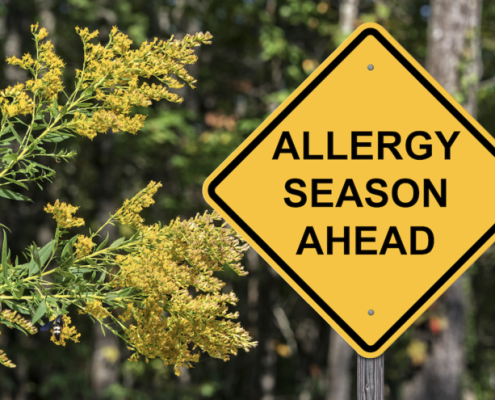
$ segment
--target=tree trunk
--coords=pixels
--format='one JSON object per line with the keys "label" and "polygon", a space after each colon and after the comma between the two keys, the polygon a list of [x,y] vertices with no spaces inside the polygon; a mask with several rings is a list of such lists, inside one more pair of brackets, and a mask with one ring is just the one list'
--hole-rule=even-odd
{"label": "tree trunk", "polygon": [[428,50],[426,68],[430,73],[450,94],[459,99],[468,112],[476,117],[477,95],[478,85],[481,69],[480,31],[482,0],[431,0],[432,11],[429,23],[428,38]]}
{"label": "tree trunk", "polygon": [[[15,1],[9,1],[9,11],[8,18],[6,18],[6,27],[7,25],[6,39],[4,45],[4,54],[8,57],[14,56],[21,58],[22,56],[22,43],[19,31],[19,24],[22,19],[22,13]],[[19,82],[25,82],[27,75],[24,70],[16,66],[5,64],[4,69],[4,76],[7,84],[14,85]]]}
{"label": "tree trunk", "polygon": [[332,329],[330,335],[330,341],[328,361],[329,368],[328,371],[328,382],[326,396],[326,400],[350,400],[351,388],[351,377],[350,372],[354,351],[340,335],[336,331]]}
{"label": "tree trunk", "polygon": [[56,19],[52,9],[53,9],[53,0],[35,0],[36,5],[38,6],[40,18],[39,22],[41,27],[45,27],[50,34],[50,40],[55,46],[57,37],[55,30],[56,23]]}
{"label": "tree trunk", "polygon": [[[325,398],[327,400],[350,400],[351,390],[351,371],[352,359],[354,352],[350,346],[340,336],[335,330],[331,329],[328,359],[327,388]],[[340,3],[339,16],[339,24],[340,34],[347,36],[353,32],[355,28],[355,24],[358,14],[359,0],[342,0]]]}
{"label": "tree trunk", "polygon": [[[100,324],[97,322],[94,326],[94,348],[92,360],[91,377],[91,382],[93,393],[98,399],[107,388],[118,380],[117,362],[120,358],[117,337],[107,330],[104,337]],[[114,141],[114,136],[109,134],[101,138],[100,145],[99,160],[100,166],[99,187],[98,194],[95,196],[98,200],[98,212],[97,219],[100,227],[106,222],[110,213],[114,213],[117,207],[115,200],[115,170],[112,166],[113,164],[113,153],[112,149]],[[101,237],[105,238],[108,231],[109,237],[109,243],[116,239],[117,231],[116,227],[108,224],[101,233]]]}
{"label": "tree trunk", "polygon": [[342,0],[340,4],[339,13],[339,28],[342,34],[348,35],[354,31],[355,27],[355,22],[357,18],[358,14],[358,10],[359,0]]}
{"label": "tree trunk", "polygon": [[[481,13],[481,0],[431,0],[432,11],[429,23],[428,42],[427,68],[436,80],[452,95],[462,102],[467,111],[476,116],[476,95],[480,72],[480,49],[479,28]],[[431,343],[428,357],[421,369],[404,388],[404,400],[453,400],[460,399],[460,385],[462,376],[465,370],[465,352],[464,347],[466,323],[467,296],[462,287],[467,283],[465,277],[461,277],[439,300],[437,309],[444,309],[449,326]]]}

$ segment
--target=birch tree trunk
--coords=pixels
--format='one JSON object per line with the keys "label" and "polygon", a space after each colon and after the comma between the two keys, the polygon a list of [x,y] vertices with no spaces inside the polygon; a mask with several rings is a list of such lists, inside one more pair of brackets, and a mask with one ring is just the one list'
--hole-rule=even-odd
{"label": "birch tree trunk", "polygon": [[[354,352],[350,346],[345,341],[335,330],[331,329],[328,359],[327,387],[325,400],[350,400],[351,388],[351,373],[352,359]],[[353,32],[355,28],[355,23],[358,13],[359,0],[342,0],[340,4],[339,15],[339,26],[341,34],[347,36]]]}
{"label": "birch tree trunk", "polygon": [[[440,84],[452,95],[462,102],[468,112],[476,117],[476,98],[481,66],[479,29],[481,14],[481,0],[431,0],[432,11],[429,23],[428,40],[427,69]],[[467,296],[462,287],[467,283],[464,275],[438,300],[448,320],[448,327],[432,342],[428,357],[421,369],[404,388],[404,400],[456,400],[461,398],[460,385],[465,368],[465,343]]]}
{"label": "birch tree trunk", "polygon": [[355,22],[358,16],[358,12],[359,0],[343,0],[340,2],[339,13],[339,28],[342,33],[348,35],[354,31],[355,27]]}
{"label": "birch tree trunk", "polygon": [[[94,337],[94,346],[91,369],[91,384],[93,393],[96,398],[100,398],[108,387],[118,381],[118,363],[120,356],[117,338],[107,330],[104,336],[102,330],[100,323],[96,322],[93,327]],[[105,223],[108,218],[109,213],[114,213],[118,206],[115,200],[115,181],[116,181],[113,155],[113,146],[115,139],[113,135],[107,135],[101,139],[98,155],[98,161],[100,165],[99,185],[98,192],[95,196],[98,202],[98,212],[97,219],[100,226]],[[109,243],[116,239],[117,234],[117,230],[115,226],[107,225],[101,233],[101,237],[104,238],[109,234]]]}

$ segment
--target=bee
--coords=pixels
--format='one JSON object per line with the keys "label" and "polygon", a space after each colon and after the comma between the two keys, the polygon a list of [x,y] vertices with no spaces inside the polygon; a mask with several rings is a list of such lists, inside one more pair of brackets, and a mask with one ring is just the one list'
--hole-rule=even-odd
{"label": "bee", "polygon": [[63,319],[63,315],[58,315],[55,319],[49,322],[42,326],[41,325],[40,331],[44,332],[49,331],[53,326],[53,332],[57,341],[61,341],[60,340],[61,333],[64,325]]}

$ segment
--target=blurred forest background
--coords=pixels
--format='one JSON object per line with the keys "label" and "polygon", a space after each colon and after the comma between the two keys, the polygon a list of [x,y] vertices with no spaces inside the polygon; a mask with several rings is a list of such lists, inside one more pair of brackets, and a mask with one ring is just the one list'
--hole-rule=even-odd
{"label": "blurred forest background", "polygon": [[[165,38],[208,30],[214,35],[213,45],[199,48],[199,62],[188,69],[198,79],[197,88],[178,91],[186,98],[182,105],[160,104],[143,111],[149,114],[146,125],[137,137],[127,134],[100,135],[92,141],[80,137],[71,139],[67,147],[78,152],[75,162],[56,164],[57,178],[42,191],[33,186],[34,205],[1,199],[0,221],[13,229],[9,243],[17,255],[34,240],[41,246],[49,240],[54,227],[51,217],[42,211],[44,205],[57,199],[81,206],[78,214],[95,226],[152,179],[165,185],[156,196],[157,204],[148,211],[147,220],[168,222],[177,215],[188,218],[208,208],[200,191],[205,178],[362,22],[378,21],[472,113],[490,133],[495,129],[495,0],[249,0],[0,0],[0,59],[34,50],[29,26],[36,22],[47,28],[58,53],[67,63],[66,86],[71,87],[75,69],[82,65],[82,46],[74,28],[78,26],[100,31],[100,40],[104,43],[113,24],[129,35],[137,45],[153,37]],[[250,273],[245,279],[225,271],[226,290],[234,290],[241,299],[237,308],[242,323],[260,345],[249,353],[242,352],[227,363],[204,356],[194,369],[184,370],[179,378],[159,361],[128,363],[128,350],[112,335],[105,335],[85,316],[70,315],[82,336],[81,343],[56,348],[45,334],[27,338],[2,326],[0,345],[19,367],[12,370],[0,368],[0,400],[49,399],[131,399],[348,400],[355,397],[356,354],[330,328],[264,261],[251,250],[244,261]],[[386,400],[480,400],[495,399],[495,250],[490,250],[385,353]],[[3,63],[0,67],[1,87],[25,80],[24,72]],[[109,230],[114,238],[130,232]],[[359,87],[348,87],[358,95]]]}

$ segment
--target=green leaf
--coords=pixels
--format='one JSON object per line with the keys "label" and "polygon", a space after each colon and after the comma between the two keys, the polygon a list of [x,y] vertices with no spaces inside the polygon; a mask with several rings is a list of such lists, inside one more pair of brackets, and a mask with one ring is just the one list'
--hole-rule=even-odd
{"label": "green leaf", "polygon": [[9,270],[9,266],[7,260],[7,252],[8,254],[7,245],[7,238],[5,230],[4,232],[4,239],[3,243],[1,260],[3,277],[6,284],[10,287],[11,287],[11,282],[10,282],[8,274]]}
{"label": "green leaf", "polygon": [[58,103],[56,98],[54,95],[53,100],[53,104],[52,108],[53,114],[55,118],[58,116]]}
{"label": "green leaf", "polygon": [[21,138],[20,137],[16,131],[14,127],[11,123],[10,120],[7,120],[9,126],[11,131],[20,145],[22,142]]}
{"label": "green leaf", "polygon": [[62,258],[68,257],[66,256],[72,257],[73,253],[73,247],[79,235],[76,235],[70,239],[66,244],[62,252]]}
{"label": "green leaf", "polygon": [[20,300],[23,295],[24,291],[24,288],[21,287],[21,288],[13,290],[13,296],[18,300]]}
{"label": "green leaf", "polygon": [[87,258],[86,261],[91,265],[97,267],[98,265],[96,261],[90,258]]}
{"label": "green leaf", "polygon": [[10,233],[11,231],[8,227],[3,224],[0,223],[0,227],[7,229]]}
{"label": "green leaf", "polygon": [[139,290],[133,287],[128,287],[116,293],[119,297],[125,297],[139,293]]}
{"label": "green leaf", "polygon": [[15,162],[17,161],[18,155],[17,153],[11,153],[7,155],[6,158],[11,160],[9,161]]}
{"label": "green leaf", "polygon": [[9,182],[13,184],[18,185],[25,189],[28,189],[27,185],[22,182],[19,182],[14,179],[9,178],[4,176],[3,179],[4,179]]}
{"label": "green leaf", "polygon": [[33,246],[33,259],[37,265],[40,270],[41,270],[42,266],[41,267],[41,262],[40,257],[36,246],[37,245]]}
{"label": "green leaf", "polygon": [[118,295],[120,294],[113,292],[105,295],[105,297],[104,301],[106,302],[110,302],[116,298],[120,296]]}
{"label": "green leaf", "polygon": [[[30,276],[35,274],[41,270],[50,257],[53,250],[53,247],[55,243],[55,240],[53,240],[48,243],[38,252],[35,245],[33,245],[33,258],[29,265],[29,274]],[[36,254],[38,258],[38,262],[36,259]]]}
{"label": "green leaf", "polygon": [[30,313],[29,309],[28,308],[16,303],[17,302],[6,300],[4,300],[5,304],[10,308],[13,310],[18,312],[22,314],[26,314],[29,315]]}
{"label": "green leaf", "polygon": [[61,134],[48,134],[43,140],[44,142],[48,142],[57,143],[67,139],[74,136],[75,135]]}
{"label": "green leaf", "polygon": [[[87,89],[85,89],[82,93],[80,97],[81,98],[83,98],[87,96],[91,96],[93,93],[93,89],[89,88]],[[82,103],[80,104],[84,104],[86,103]]]}
{"label": "green leaf", "polygon": [[120,238],[113,242],[109,247],[109,249],[117,248],[118,247],[124,242],[126,238],[125,237],[121,237],[123,238]]}
{"label": "green leaf", "polygon": [[0,187],[0,197],[8,198],[8,199],[20,201],[28,201],[33,202],[29,197],[7,189],[1,189]]}
{"label": "green leaf", "polygon": [[16,117],[15,116],[15,120],[20,123],[28,127],[30,126],[18,118]]}
{"label": "green leaf", "polygon": [[105,246],[108,241],[109,237],[109,232],[107,232],[107,235],[104,241],[97,247],[96,251],[97,251],[101,250]]}
{"label": "green leaf", "polygon": [[93,272],[93,269],[87,268],[77,268],[72,270],[73,273],[78,275],[82,275],[89,272]]}
{"label": "green leaf", "polygon": [[33,326],[39,319],[45,315],[46,309],[46,304],[45,300],[43,300],[38,307],[33,317],[32,322]]}
{"label": "green leaf", "polygon": [[101,275],[98,281],[96,282],[99,284],[100,284],[104,283],[106,276],[106,275],[107,274],[105,270]]}
{"label": "green leaf", "polygon": [[69,280],[77,278],[76,277],[76,276],[70,272],[66,270],[58,268],[56,273],[65,278]]}

